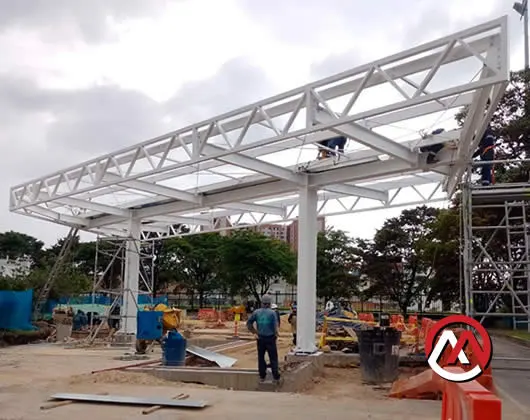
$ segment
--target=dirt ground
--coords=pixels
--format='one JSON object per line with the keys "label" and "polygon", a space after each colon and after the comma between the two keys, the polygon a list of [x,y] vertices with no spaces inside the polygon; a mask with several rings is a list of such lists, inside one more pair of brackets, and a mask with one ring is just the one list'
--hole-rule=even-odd
{"label": "dirt ground", "polygon": [[[247,392],[222,390],[200,385],[169,382],[145,374],[122,371],[113,371],[91,374],[93,370],[127,365],[133,363],[116,360],[125,351],[113,349],[66,349],[60,344],[44,344],[12,347],[0,349],[0,420],[28,420],[51,419],[57,420],[128,419],[146,418],[157,419],[235,419],[244,418],[263,419],[273,417],[280,419],[330,418],[355,420],[360,419],[380,420],[385,419],[429,420],[439,419],[441,403],[426,401],[400,401],[387,399],[382,391],[362,386],[359,379],[359,371],[354,369],[328,369],[322,378],[316,378],[313,384],[304,392],[299,394]],[[173,409],[162,409],[148,416],[142,415],[140,407],[77,403],[48,410],[41,410],[40,406],[54,393],[96,393],[107,392],[113,395],[172,397],[182,392],[189,394],[192,400],[206,400],[210,406],[200,411],[189,411]],[[236,352],[226,352],[239,359],[241,366],[255,367],[255,348],[252,343]],[[282,337],[280,346],[282,355],[290,349],[289,337]],[[159,349],[151,357],[158,358]]]}
{"label": "dirt ground", "polygon": [[[257,368],[257,353],[255,341],[251,341],[245,346],[232,350],[221,351],[221,353],[234,358],[238,360],[233,367],[240,368],[244,369],[249,368]],[[286,335],[280,337],[278,340],[278,349],[279,361],[284,360],[285,355],[287,355],[292,348],[292,338]]]}

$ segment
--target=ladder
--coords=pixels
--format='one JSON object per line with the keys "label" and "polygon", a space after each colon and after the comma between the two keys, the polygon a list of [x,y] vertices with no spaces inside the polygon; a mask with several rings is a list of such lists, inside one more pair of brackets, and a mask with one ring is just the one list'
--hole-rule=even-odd
{"label": "ladder", "polygon": [[36,320],[41,315],[44,304],[45,305],[58,273],[69,256],[71,250],[78,232],[78,228],[71,228],[67,236],[64,241],[59,254],[50,272],[46,282],[40,291],[35,303],[33,314],[33,318]]}
{"label": "ladder", "polygon": [[[529,309],[530,292],[529,288],[530,284],[530,242],[525,202],[517,202],[511,203],[505,202],[505,219],[507,231],[507,244],[509,268],[510,284],[513,290],[511,297],[513,312],[513,328],[516,329],[518,324],[527,324],[530,329],[529,321],[530,317]],[[520,215],[513,215],[512,212],[516,209],[520,209]],[[525,315],[527,315],[526,321],[520,318]],[[519,287],[522,282],[523,287]]]}

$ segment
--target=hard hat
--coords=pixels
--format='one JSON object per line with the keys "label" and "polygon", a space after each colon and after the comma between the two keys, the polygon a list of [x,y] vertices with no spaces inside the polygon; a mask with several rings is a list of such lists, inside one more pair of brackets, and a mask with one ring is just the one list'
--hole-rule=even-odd
{"label": "hard hat", "polygon": [[270,295],[266,294],[267,295],[263,295],[261,300],[263,304],[272,304],[272,297]]}
{"label": "hard hat", "polygon": [[277,309],[278,308],[277,304],[271,304],[271,309]]}

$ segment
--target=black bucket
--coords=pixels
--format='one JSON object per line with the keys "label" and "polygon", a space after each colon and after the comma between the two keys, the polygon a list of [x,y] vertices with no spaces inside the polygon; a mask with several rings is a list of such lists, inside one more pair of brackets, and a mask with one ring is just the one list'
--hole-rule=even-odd
{"label": "black bucket", "polygon": [[361,372],[363,381],[370,384],[377,384],[393,382],[399,377],[399,348],[401,336],[401,332],[391,328],[374,328],[365,330],[358,331]]}

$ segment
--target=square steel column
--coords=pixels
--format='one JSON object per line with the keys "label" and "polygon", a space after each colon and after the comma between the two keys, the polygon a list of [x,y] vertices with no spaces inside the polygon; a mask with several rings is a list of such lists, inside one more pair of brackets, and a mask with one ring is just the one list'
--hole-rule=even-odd
{"label": "square steel column", "polygon": [[126,334],[132,334],[136,335],[137,331],[137,320],[139,280],[140,272],[140,242],[141,224],[140,220],[135,220],[131,219],[129,222],[129,237],[125,249],[125,265],[123,287],[123,303],[121,309],[121,316],[122,320],[121,325],[120,332]]}
{"label": "square steel column", "polygon": [[316,314],[316,278],[317,236],[318,232],[317,225],[317,206],[318,200],[317,193],[317,189],[311,188],[301,188],[299,196],[298,243],[298,265],[297,288],[297,340],[295,354],[311,354],[317,351],[315,344]]}

